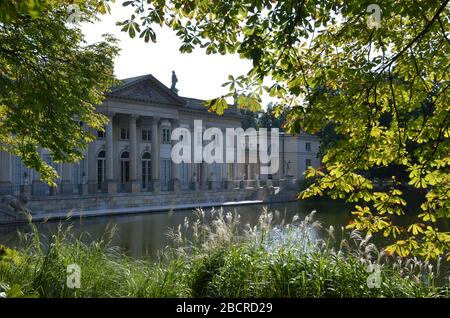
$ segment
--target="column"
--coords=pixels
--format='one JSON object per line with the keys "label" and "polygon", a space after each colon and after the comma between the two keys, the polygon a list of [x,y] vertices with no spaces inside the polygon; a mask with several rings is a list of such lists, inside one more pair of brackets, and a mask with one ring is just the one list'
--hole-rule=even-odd
{"label": "column", "polygon": [[234,184],[233,180],[232,171],[232,163],[228,163],[226,159],[228,151],[230,153],[234,153],[234,147],[230,147],[230,142],[233,140],[228,140],[230,139],[226,137],[226,129],[222,129],[222,133],[224,137],[223,142],[223,158],[224,160],[222,166],[222,170],[226,170],[225,171],[223,179],[223,188],[229,190],[234,188],[233,184]]}
{"label": "column", "polygon": [[109,121],[106,127],[105,145],[106,151],[106,175],[107,189],[108,193],[117,193],[117,182],[114,178],[114,147],[113,142],[114,144],[113,135],[113,122],[114,114],[108,113]]}
{"label": "column", "polygon": [[140,192],[141,188],[141,183],[138,178],[138,174],[137,170],[138,164],[137,162],[138,158],[138,146],[137,148],[138,143],[137,139],[136,122],[138,116],[132,114],[130,117],[130,149],[130,172],[131,188],[131,192]]}
{"label": "column", "polygon": [[246,175],[246,164],[244,163],[240,163],[238,164],[239,168],[238,170],[239,172],[239,188],[245,188],[246,186],[245,173]]}
{"label": "column", "polygon": [[189,130],[191,133],[191,160],[192,160],[190,164],[191,168],[191,174],[190,178],[191,182],[189,189],[197,191],[200,189],[200,177],[198,173],[198,166],[194,161],[194,154],[195,146],[194,148],[195,143],[194,126],[194,122],[192,121],[189,125]]}
{"label": "column", "polygon": [[260,179],[261,177],[260,172],[261,174],[260,164],[258,160],[258,163],[255,164],[255,187],[259,188],[261,184]]}
{"label": "column", "polygon": [[[205,162],[204,157],[202,161],[200,164],[200,187],[203,189],[207,189],[209,188],[208,179],[209,181],[208,168],[208,163]],[[202,128],[202,136],[207,128],[204,125]],[[205,144],[204,140],[202,143],[202,146],[206,145]]]}
{"label": "column", "polygon": [[256,187],[257,172],[256,163],[251,163],[250,165],[249,163],[250,171],[250,187]]}
{"label": "column", "polygon": [[189,125],[189,127],[191,134],[191,147],[192,161],[191,165],[192,179],[192,184],[191,189],[197,191],[200,189],[200,181],[201,175],[200,177],[199,163],[195,163],[194,160],[194,154],[195,148],[194,146],[196,141],[196,137],[194,133],[194,124],[192,121]]}
{"label": "column", "polygon": [[207,189],[208,187],[208,183],[207,166],[208,164],[204,161],[200,164],[201,166],[201,185],[202,189]]}
{"label": "column", "polygon": [[152,159],[151,163],[152,173],[152,177],[153,191],[159,194],[160,190],[160,144],[159,123],[160,117],[154,116],[152,123],[152,132],[151,149]]}
{"label": "column", "polygon": [[[178,164],[177,164],[172,161],[171,162],[171,174],[172,178],[170,181],[169,188],[171,191],[178,192],[180,189],[180,181],[178,178]],[[172,131],[177,128],[179,127],[179,120],[172,120],[171,123],[171,127]],[[174,146],[177,142],[176,140],[172,140],[171,143],[172,149]]]}
{"label": "column", "polygon": [[2,151],[0,153],[0,194],[11,194],[13,193],[12,184],[12,171],[11,156],[8,152]]}
{"label": "column", "polygon": [[[97,192],[97,161],[96,144],[93,140],[93,142],[89,143],[88,147],[87,156],[87,184],[82,186],[82,194],[95,193]],[[97,139],[97,131],[93,129],[90,129],[90,133],[94,135]]]}
{"label": "column", "polygon": [[[31,173],[32,173],[32,194],[35,195],[42,195],[46,194],[46,190],[48,189],[46,184],[40,180],[40,175],[37,171],[33,169]],[[40,157],[42,154],[41,150],[38,150],[39,154]]]}
{"label": "column", "polygon": [[239,146],[238,148],[237,141],[237,137],[234,137],[234,150],[233,148],[234,156],[233,171],[234,175],[233,176],[234,184],[234,188],[239,188],[240,186],[240,165],[237,161],[237,153]]}
{"label": "column", "polygon": [[73,187],[71,172],[71,164],[65,163],[63,165],[62,163],[61,186],[61,192],[64,194],[73,194]]}

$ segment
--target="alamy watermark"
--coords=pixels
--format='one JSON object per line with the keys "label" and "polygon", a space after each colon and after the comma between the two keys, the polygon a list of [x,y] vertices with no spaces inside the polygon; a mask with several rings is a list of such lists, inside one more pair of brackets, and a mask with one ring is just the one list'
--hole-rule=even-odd
{"label": "alamy watermark", "polygon": [[371,14],[367,17],[367,25],[369,29],[377,29],[381,27],[381,9],[379,5],[375,4],[371,4],[367,7],[366,12]]}
{"label": "alamy watermark", "polygon": [[81,22],[82,14],[79,5],[75,4],[71,4],[67,6],[67,11],[66,9],[68,16],[66,22],[74,24]]}
{"label": "alamy watermark", "polygon": [[381,268],[379,264],[370,264],[367,269],[367,272],[371,274],[367,277],[367,284],[368,288],[380,288],[381,286]]}
{"label": "alamy watermark", "polygon": [[245,131],[241,128],[226,128],[224,134],[222,129],[215,127],[208,128],[203,131],[202,120],[194,120],[193,136],[188,128],[179,127],[173,130],[171,136],[171,140],[178,142],[172,147],[171,156],[172,160],[175,164],[184,163],[200,163],[205,162],[209,164],[214,163],[261,163],[261,169],[260,173],[265,175],[277,173],[279,168],[279,128],[272,128],[269,135],[266,128],[259,129],[249,128]]}
{"label": "alamy watermark", "polygon": [[70,264],[69,266],[68,264],[66,271],[67,275],[66,280],[66,286],[70,289],[77,289],[81,288],[81,269],[79,265],[75,264]]}

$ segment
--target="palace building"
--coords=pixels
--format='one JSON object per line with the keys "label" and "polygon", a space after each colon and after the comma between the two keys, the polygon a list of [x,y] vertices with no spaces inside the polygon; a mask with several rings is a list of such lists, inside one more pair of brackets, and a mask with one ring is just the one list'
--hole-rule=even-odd
{"label": "palace building", "polygon": [[180,126],[192,131],[195,120],[201,120],[205,130],[209,127],[217,127],[225,132],[226,128],[241,128],[242,117],[239,109],[231,105],[222,116],[207,111],[202,100],[179,96],[176,87],[176,77],[173,72],[172,87],[167,87],[150,74],[122,80],[121,85],[113,88],[99,110],[111,119],[103,131],[90,131],[98,138],[89,145],[83,160],[77,164],[53,164],[51,157],[45,150],[41,150],[42,157],[57,170],[60,176],[57,188],[52,188],[40,181],[39,174],[25,167],[19,159],[5,152],[0,153],[0,194],[9,194],[18,195],[24,191],[32,196],[82,195],[148,192],[155,193],[162,191],[189,191],[201,189],[231,189],[238,186],[243,180],[249,181],[248,186],[255,180],[282,179],[287,176],[294,176],[299,178],[308,165],[319,166],[317,155],[320,140],[316,137],[304,134],[297,136],[280,134],[280,167],[277,174],[265,176],[260,174],[260,163],[186,163],[174,164],[171,159],[171,149],[174,143],[171,139],[171,131]]}

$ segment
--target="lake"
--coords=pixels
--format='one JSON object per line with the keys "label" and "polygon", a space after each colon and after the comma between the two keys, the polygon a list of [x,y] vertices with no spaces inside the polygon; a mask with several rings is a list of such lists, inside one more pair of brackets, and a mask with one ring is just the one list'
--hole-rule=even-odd
{"label": "lake", "polygon": [[[194,210],[176,210],[178,211],[156,212],[129,215],[97,217],[81,219],[74,219],[64,223],[64,226],[71,225],[75,234],[88,233],[86,240],[94,240],[99,238],[104,234],[106,229],[112,225],[116,226],[116,233],[111,244],[121,247],[128,255],[135,257],[148,256],[152,258],[156,257],[157,251],[171,243],[171,239],[167,235],[169,230],[183,225],[186,217],[191,224],[196,218]],[[326,226],[332,225],[338,228],[347,224],[351,216],[346,205],[327,202],[290,202],[266,205],[252,204],[224,208],[224,211],[236,212],[240,215],[243,224],[256,225],[265,205],[271,211],[279,211],[274,219],[274,224],[280,224],[283,220],[289,224],[296,213],[302,219],[314,210],[318,211],[314,219],[320,220]],[[0,225],[0,244],[13,247],[18,245],[19,237],[18,232],[29,233],[32,229],[27,223],[17,225]],[[35,224],[42,235],[50,236],[57,232],[59,221],[48,221]],[[211,214],[211,209],[204,209],[207,216]]]}
{"label": "lake", "polygon": [[[115,227],[116,231],[110,245],[119,247],[129,256],[137,258],[149,258],[156,261],[159,250],[171,245],[172,241],[168,236],[169,229],[177,229],[180,225],[183,230],[186,218],[191,225],[197,218],[193,210],[178,210],[174,211],[143,213],[132,215],[97,217],[81,219],[75,219],[63,222],[63,227],[72,226],[72,232],[77,236],[83,233],[83,240],[87,242],[101,238],[109,228]],[[313,229],[310,235],[314,238],[322,238],[327,235],[325,230],[331,225],[335,228],[335,236],[338,243],[342,236],[341,228],[348,224],[352,217],[350,206],[338,202],[322,201],[299,201],[293,202],[271,204],[267,205],[251,204],[224,208],[224,212],[235,212],[240,215],[241,223],[253,226],[257,224],[264,207],[272,212],[279,211],[274,213],[273,226],[283,223],[290,224],[295,215],[302,219],[313,211],[317,211],[313,218],[322,224],[322,229]],[[0,225],[0,244],[12,247],[18,246],[20,239],[19,233],[30,233],[31,227],[27,223],[17,225]],[[48,221],[35,224],[41,235],[49,237],[58,231],[61,221]],[[447,278],[450,267],[448,262],[444,261],[441,268],[441,274],[438,280],[438,284],[448,284]],[[397,224],[416,222],[417,215],[404,215]],[[386,246],[388,242],[380,235],[372,240],[378,246]],[[204,209],[206,222],[211,220],[211,209]],[[445,220],[440,226],[447,230],[450,229],[449,220]],[[189,238],[189,231],[186,236]]]}
{"label": "lake", "polygon": [[[167,235],[170,229],[182,227],[186,219],[191,223],[197,218],[192,210],[179,210],[175,211],[143,213],[131,215],[98,217],[72,220],[64,223],[64,226],[71,225],[75,234],[86,233],[85,240],[95,240],[101,237],[107,228],[114,225],[117,231],[111,245],[118,246],[129,255],[133,257],[141,257],[146,256],[155,259],[157,251],[171,244],[171,240]],[[284,220],[285,223],[290,223],[295,214],[302,219],[314,210],[317,211],[314,218],[322,223],[323,227],[328,228],[331,224],[336,230],[336,237],[340,239],[341,227],[347,225],[351,219],[350,206],[341,203],[325,201],[299,201],[266,205],[252,204],[223,208],[227,211],[237,212],[241,216],[242,224],[256,225],[265,205],[271,211],[278,211],[274,221],[274,225],[279,224]],[[32,228],[26,224],[18,225],[0,225],[0,244],[13,247],[18,245],[19,237],[18,232],[29,233]],[[49,221],[35,224],[42,235],[50,236],[57,232],[59,221]],[[403,222],[409,222],[417,216],[408,215],[401,218]],[[314,237],[320,237],[324,236],[324,231],[315,230]],[[210,209],[204,209],[207,216],[211,214]],[[382,239],[375,243],[385,244]]]}

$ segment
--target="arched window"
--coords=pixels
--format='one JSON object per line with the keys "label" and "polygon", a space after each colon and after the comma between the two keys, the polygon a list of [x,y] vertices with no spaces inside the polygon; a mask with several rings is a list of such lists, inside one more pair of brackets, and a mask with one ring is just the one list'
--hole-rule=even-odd
{"label": "arched window", "polygon": [[121,183],[123,184],[127,182],[129,182],[130,174],[130,169],[129,152],[127,151],[123,151],[120,158],[121,176]]}
{"label": "arched window", "polygon": [[151,181],[152,176],[151,175],[151,155],[149,152],[145,152],[142,156],[142,185],[143,189],[148,189],[149,185]]}
{"label": "arched window", "polygon": [[99,152],[97,156],[97,189],[100,190],[102,189],[102,186],[105,181],[106,167],[106,152],[103,150]]}

